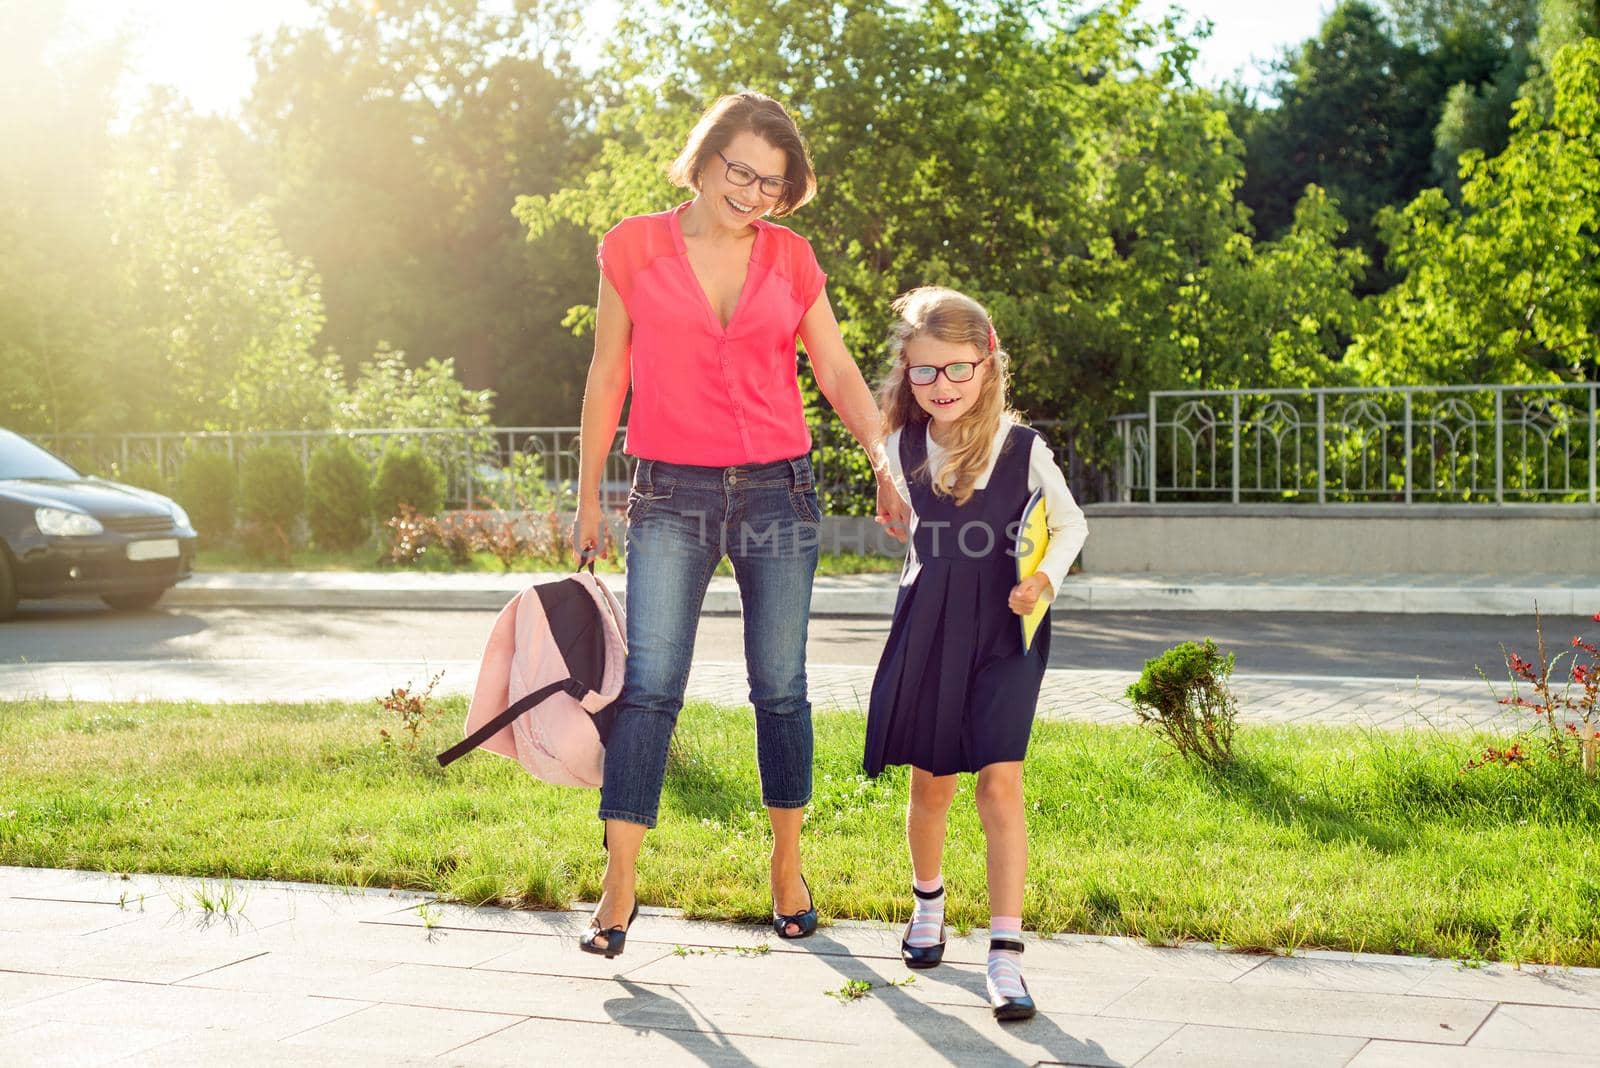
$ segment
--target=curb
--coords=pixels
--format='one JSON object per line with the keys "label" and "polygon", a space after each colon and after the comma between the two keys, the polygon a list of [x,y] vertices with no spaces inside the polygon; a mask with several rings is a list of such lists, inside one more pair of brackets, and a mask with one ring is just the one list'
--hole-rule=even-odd
{"label": "curb", "polygon": [[[1451,576],[1308,577],[1250,580],[1232,576],[1075,575],[1056,596],[1055,608],[1074,611],[1321,612],[1405,614],[1531,615],[1535,609],[1550,616],[1588,616],[1600,607],[1600,580],[1561,581],[1549,576],[1512,576],[1487,584],[1482,576]],[[225,608],[496,610],[532,582],[557,576],[544,574],[474,575],[311,572],[200,574],[170,591],[162,603],[175,608]],[[899,577],[895,574],[820,577],[814,583],[811,610],[816,615],[888,619],[893,615]],[[739,615],[741,598],[734,578],[714,577],[704,603],[704,615]],[[607,573],[602,578],[625,603],[625,576]]]}

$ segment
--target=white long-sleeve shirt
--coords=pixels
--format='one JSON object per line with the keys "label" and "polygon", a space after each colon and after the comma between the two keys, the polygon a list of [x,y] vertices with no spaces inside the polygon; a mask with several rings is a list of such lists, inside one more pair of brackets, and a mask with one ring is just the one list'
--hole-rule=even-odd
{"label": "white long-sleeve shirt", "polygon": [[[1041,437],[1035,436],[1029,459],[1028,488],[1030,492],[1043,491],[1049,542],[1039,568],[1049,579],[1053,592],[1059,591],[1088,535],[1087,520],[1073,497],[1050,448]],[[897,430],[887,437],[885,444],[892,479],[904,499],[910,504],[911,494],[900,462],[899,447],[901,431]],[[1002,419],[993,441],[987,466],[975,483],[977,489],[986,488],[995,468],[1001,446],[1014,425],[1011,420]],[[947,451],[929,436],[926,440],[929,475],[937,475]],[[901,584],[910,584],[920,568],[912,542],[908,539],[908,561]]]}

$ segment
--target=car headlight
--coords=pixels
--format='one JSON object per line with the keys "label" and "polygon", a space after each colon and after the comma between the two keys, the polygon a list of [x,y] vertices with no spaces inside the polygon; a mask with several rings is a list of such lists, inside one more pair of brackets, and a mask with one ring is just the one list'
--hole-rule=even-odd
{"label": "car headlight", "polygon": [[104,529],[101,523],[93,517],[85,513],[50,507],[41,507],[35,511],[35,524],[42,534],[53,536],[85,536],[101,534]]}
{"label": "car headlight", "polygon": [[178,526],[192,528],[192,523],[188,514],[180,505],[173,501],[168,501],[174,523]]}

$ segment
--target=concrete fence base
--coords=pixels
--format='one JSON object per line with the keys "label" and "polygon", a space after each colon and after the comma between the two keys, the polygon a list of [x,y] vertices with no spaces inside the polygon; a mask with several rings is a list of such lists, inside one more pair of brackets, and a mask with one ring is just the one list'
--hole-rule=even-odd
{"label": "concrete fence base", "polygon": [[1581,504],[1537,505],[1324,505],[1098,504],[1085,507],[1091,532],[1083,554],[1083,569],[1090,574],[1165,572],[1242,575],[1504,573],[1540,572],[1600,576],[1600,507]]}

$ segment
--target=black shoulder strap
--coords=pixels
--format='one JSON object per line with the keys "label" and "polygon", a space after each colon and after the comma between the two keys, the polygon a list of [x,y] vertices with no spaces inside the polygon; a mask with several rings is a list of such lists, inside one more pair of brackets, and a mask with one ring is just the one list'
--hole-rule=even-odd
{"label": "black shoulder strap", "polygon": [[563,690],[576,699],[581,700],[590,692],[582,684],[569,677],[531,692],[485,723],[459,743],[438,755],[437,760],[442,767],[447,766],[482,744],[511,723],[519,716]]}

